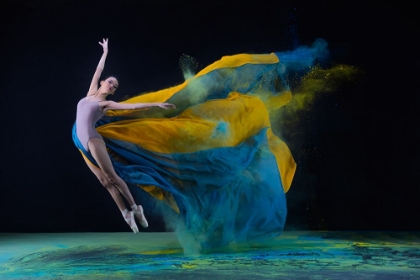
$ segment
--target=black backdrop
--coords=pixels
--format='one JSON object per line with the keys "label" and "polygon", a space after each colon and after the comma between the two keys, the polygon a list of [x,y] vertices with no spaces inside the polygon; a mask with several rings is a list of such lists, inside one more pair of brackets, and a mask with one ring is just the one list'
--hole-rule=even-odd
{"label": "black backdrop", "polygon": [[[1,131],[2,149],[0,203],[0,232],[13,232],[125,231],[129,230],[109,195],[90,172],[72,143],[71,132],[77,102],[85,94],[102,51],[98,41],[105,37],[109,38],[109,53],[104,74],[119,76],[120,88],[112,99],[118,100],[144,91],[155,90],[181,83],[183,79],[178,63],[182,53],[194,57],[202,67],[226,55],[246,52],[261,53],[289,50],[301,45],[310,45],[317,38],[323,38],[329,43],[333,61],[359,67],[364,73],[359,82],[346,84],[336,92],[316,99],[312,107],[300,113],[296,127],[286,129],[284,136],[299,166],[291,189],[287,194],[289,212],[286,230],[419,230],[419,182],[413,178],[419,168],[417,141],[418,127],[414,122],[418,114],[418,72],[419,58],[414,42],[418,33],[412,7],[393,3],[376,5],[356,2],[324,1],[208,1],[94,1],[59,0],[54,1],[2,0],[1,49]],[[165,227],[158,213],[149,212],[149,231],[164,231]]]}

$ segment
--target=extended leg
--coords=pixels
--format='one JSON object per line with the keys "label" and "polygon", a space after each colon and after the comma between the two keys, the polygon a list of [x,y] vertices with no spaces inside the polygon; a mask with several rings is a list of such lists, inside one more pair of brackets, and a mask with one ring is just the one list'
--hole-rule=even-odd
{"label": "extended leg", "polygon": [[90,140],[88,144],[90,152],[97,162],[101,170],[105,177],[111,184],[115,186],[124,197],[127,201],[131,207],[136,217],[140,223],[144,228],[148,227],[147,221],[144,215],[142,206],[136,204],[127,185],[116,173],[114,169],[111,161],[107,152],[105,144],[103,140],[98,138],[95,138]]}
{"label": "extended leg", "polygon": [[111,195],[121,212],[123,216],[123,217],[134,233],[138,233],[139,231],[134,219],[134,212],[130,211],[127,210],[125,203],[121,194],[117,188],[112,184],[110,183],[104,173],[100,169],[95,166],[94,166],[88,162],[86,162],[91,171],[94,173],[100,182],[108,191]]}
{"label": "extended leg", "polygon": [[114,185],[110,182],[102,171],[102,170],[93,165],[88,162],[86,162],[91,171],[93,172],[100,182],[110,194],[117,205],[120,211],[122,211],[126,209],[126,205],[120,192]]}
{"label": "extended leg", "polygon": [[135,202],[126,184],[116,173],[114,169],[111,161],[107,152],[105,144],[103,140],[99,138],[93,138],[88,142],[89,149],[92,155],[98,164],[105,177],[111,184],[115,186],[124,197],[130,205],[134,205]]}

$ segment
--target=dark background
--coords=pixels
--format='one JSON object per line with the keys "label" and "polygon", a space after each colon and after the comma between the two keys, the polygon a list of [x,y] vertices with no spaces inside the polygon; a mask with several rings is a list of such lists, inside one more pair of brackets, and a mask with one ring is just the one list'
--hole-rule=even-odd
{"label": "dark background", "polygon": [[[291,50],[301,45],[311,45],[316,38],[324,38],[329,44],[333,63],[342,63],[363,69],[363,76],[355,83],[344,83],[336,92],[318,97],[308,109],[297,113],[295,126],[282,128],[283,138],[288,144],[298,164],[298,169],[291,188],[287,195],[289,212],[286,230],[419,230],[420,197],[419,182],[414,177],[419,168],[418,145],[418,125],[414,122],[419,110],[418,70],[419,60],[418,49],[415,43],[418,34],[413,7],[399,3],[381,3],[373,4],[351,1],[203,1],[88,1],[62,0],[50,1],[8,0],[1,3],[2,18],[1,27],[1,131],[2,149],[0,203],[0,232],[130,231],[112,199],[90,172],[72,142],[71,128],[75,119],[76,104],[85,94],[103,49],[97,42],[109,37],[109,52],[103,77],[116,74],[121,85],[113,99],[118,100],[141,92],[160,89],[181,83],[184,79],[178,64],[182,54],[193,56],[202,68],[226,55],[249,52],[256,53]],[[149,231],[165,231],[161,217],[149,209]]]}

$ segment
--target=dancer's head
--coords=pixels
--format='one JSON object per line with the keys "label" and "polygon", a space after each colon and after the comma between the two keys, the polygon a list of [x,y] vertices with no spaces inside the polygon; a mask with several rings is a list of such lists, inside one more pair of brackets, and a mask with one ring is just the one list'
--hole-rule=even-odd
{"label": "dancer's head", "polygon": [[108,93],[109,94],[114,94],[119,85],[117,78],[113,76],[110,76],[105,79],[100,81],[100,84],[103,91]]}

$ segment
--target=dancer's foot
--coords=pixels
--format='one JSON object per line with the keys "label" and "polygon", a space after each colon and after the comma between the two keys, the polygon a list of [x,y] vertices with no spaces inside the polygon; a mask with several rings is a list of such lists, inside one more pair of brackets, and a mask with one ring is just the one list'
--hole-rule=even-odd
{"label": "dancer's foot", "polygon": [[136,218],[143,228],[147,228],[148,227],[148,223],[144,215],[143,209],[141,205],[134,205],[130,207],[133,209],[134,214]]}
{"label": "dancer's foot", "polygon": [[125,220],[130,227],[133,231],[134,233],[138,233],[139,231],[134,218],[134,214],[133,211],[128,211],[127,209],[123,211],[122,212],[123,216]]}

